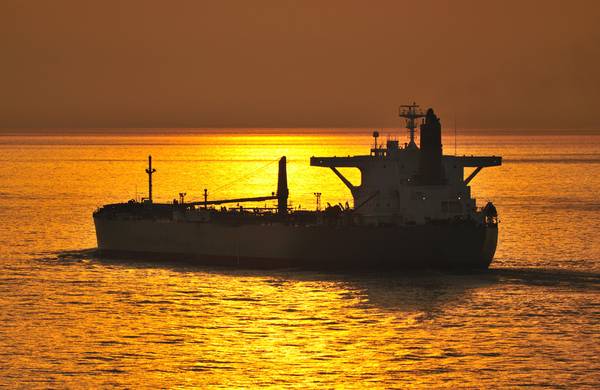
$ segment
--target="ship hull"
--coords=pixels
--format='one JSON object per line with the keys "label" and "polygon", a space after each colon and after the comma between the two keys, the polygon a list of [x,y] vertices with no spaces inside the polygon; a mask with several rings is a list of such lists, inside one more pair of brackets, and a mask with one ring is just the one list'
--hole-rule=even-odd
{"label": "ship hull", "polygon": [[139,257],[166,260],[185,260],[199,264],[244,267],[249,268],[277,268],[298,267],[308,269],[391,269],[414,268],[460,268],[483,269],[488,268],[496,250],[498,230],[496,225],[480,226],[471,223],[418,225],[387,227],[349,226],[296,226],[282,223],[237,225],[183,221],[142,219],[115,219],[94,217],[99,252],[105,256]]}

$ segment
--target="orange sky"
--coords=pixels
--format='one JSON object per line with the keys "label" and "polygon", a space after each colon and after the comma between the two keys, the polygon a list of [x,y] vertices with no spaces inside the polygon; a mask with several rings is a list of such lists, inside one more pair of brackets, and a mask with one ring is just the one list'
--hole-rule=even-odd
{"label": "orange sky", "polygon": [[596,1],[436,1],[153,1],[35,1],[3,0],[0,4],[0,127],[345,127],[398,126],[397,105],[413,100],[436,109],[448,125],[456,114],[460,127],[481,128],[600,128],[600,2]]}

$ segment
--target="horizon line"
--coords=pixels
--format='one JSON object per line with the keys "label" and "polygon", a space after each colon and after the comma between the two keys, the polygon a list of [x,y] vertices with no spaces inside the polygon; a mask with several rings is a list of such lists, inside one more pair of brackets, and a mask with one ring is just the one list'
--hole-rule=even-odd
{"label": "horizon line", "polygon": [[[290,132],[291,130],[293,134],[325,132],[323,133],[352,132],[379,130],[398,132],[408,131],[403,127],[387,127],[383,126],[357,127],[329,127],[324,127],[21,127],[0,127],[0,135],[39,135],[94,134],[119,135],[115,133],[122,130],[124,135],[131,135],[143,133],[171,135],[182,134],[195,134],[205,132],[221,132],[233,134],[253,133],[257,134]],[[460,128],[456,131],[470,134],[478,132],[484,134],[511,134],[515,135],[522,134],[532,135],[546,132],[554,134],[559,133],[577,135],[583,135],[600,134],[600,129],[588,128],[577,128],[573,129],[565,128]],[[448,126],[442,131],[448,134],[454,132],[454,127]]]}
{"label": "horizon line", "polygon": [[[252,136],[269,135],[276,136],[325,135],[333,135],[342,134],[370,136],[372,130],[384,131],[384,136],[397,136],[405,133],[407,129],[363,128],[365,129],[353,128],[306,129],[302,128],[277,128],[247,129],[168,129],[171,131],[164,131],[158,128],[145,128],[143,129],[110,129],[114,131],[106,131],[106,129],[59,129],[62,131],[42,131],[34,129],[20,132],[0,130],[0,137],[59,137],[63,136],[100,137],[119,137],[136,136],[140,137],[161,136],[194,136],[209,135]],[[457,129],[457,136],[531,136],[535,137],[546,136],[600,136],[600,130],[577,130],[559,129],[537,130],[487,130],[483,131],[472,129]],[[454,136],[454,129],[448,129],[442,136],[447,137]],[[117,130],[131,130],[119,132]]]}

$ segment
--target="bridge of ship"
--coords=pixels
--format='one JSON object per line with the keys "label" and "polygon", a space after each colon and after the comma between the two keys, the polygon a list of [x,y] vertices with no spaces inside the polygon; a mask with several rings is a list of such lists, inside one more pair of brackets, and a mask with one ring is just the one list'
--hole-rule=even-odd
{"label": "bridge of ship", "polygon": [[[365,167],[369,164],[377,163],[394,162],[390,158],[383,155],[368,156],[333,157],[311,157],[310,162],[310,166],[329,167],[344,184],[354,193],[358,186],[353,185],[337,168],[358,168],[363,173]],[[444,163],[460,169],[461,175],[465,168],[475,168],[468,177],[462,179],[465,186],[469,184],[473,179],[483,168],[488,167],[501,166],[502,158],[498,156],[443,156]]]}

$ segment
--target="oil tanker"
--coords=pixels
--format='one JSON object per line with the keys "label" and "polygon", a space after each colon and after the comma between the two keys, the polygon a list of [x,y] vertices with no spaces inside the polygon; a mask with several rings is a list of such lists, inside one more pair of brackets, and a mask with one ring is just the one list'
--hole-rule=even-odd
{"label": "oil tanker", "polygon": [[[288,205],[289,192],[287,183],[286,156],[279,160],[277,190],[266,196],[216,200],[209,200],[205,189],[204,201],[186,202],[183,196],[171,203],[152,202],[152,157],[148,157],[148,197],[139,202],[134,200],[123,203],[103,205],[93,213],[99,253],[103,256],[118,256],[191,261],[198,264],[256,268],[355,269],[462,268],[481,269],[488,268],[494,257],[498,239],[498,217],[495,206],[490,202],[479,208],[471,194],[469,183],[483,168],[501,165],[501,157],[442,155],[441,122],[432,109],[424,111],[414,104],[400,106],[399,115],[405,119],[410,138],[403,146],[396,140],[378,143],[379,132],[373,132],[374,142],[369,154],[344,157],[311,157],[310,166],[329,168],[347,187],[353,197],[353,206],[336,205],[314,210],[293,210]],[[354,185],[338,170],[342,166],[358,168],[361,174],[361,185]],[[243,207],[247,203],[277,200],[277,207],[268,208]],[[415,143],[416,129],[420,129],[420,146]],[[464,171],[465,167],[475,168],[466,178]]]}

